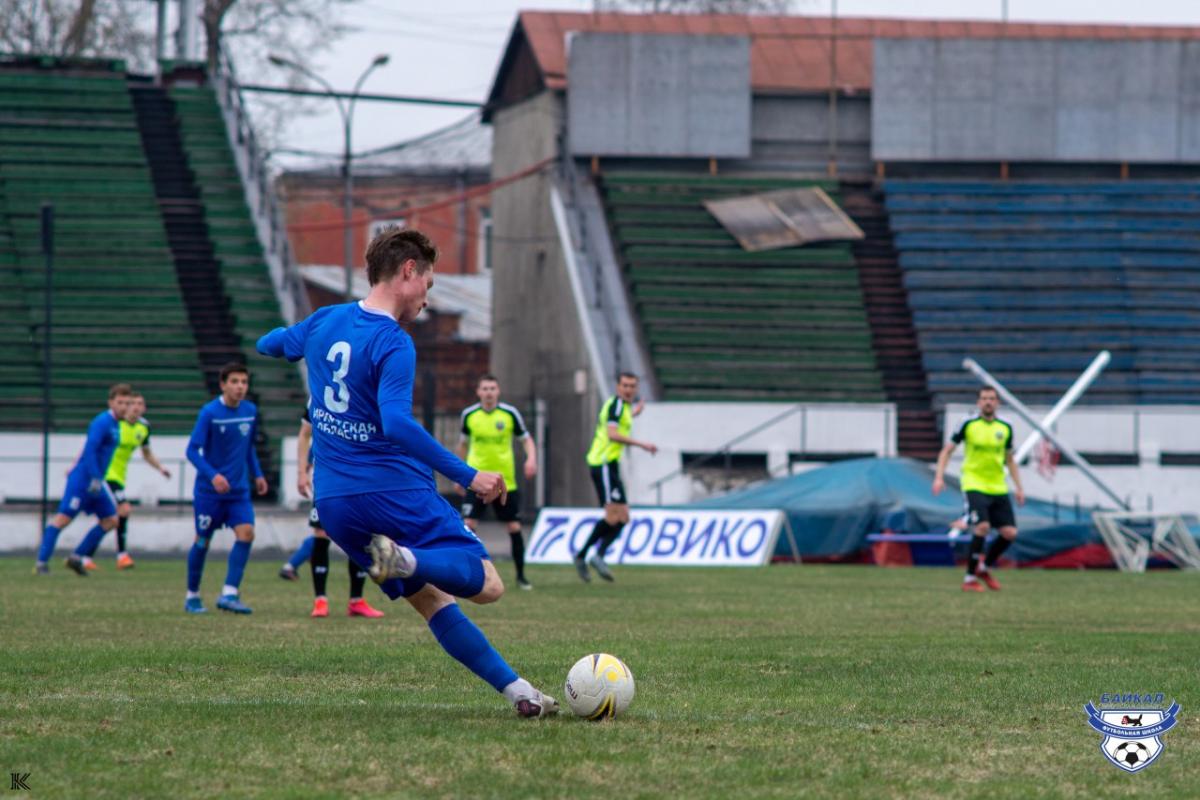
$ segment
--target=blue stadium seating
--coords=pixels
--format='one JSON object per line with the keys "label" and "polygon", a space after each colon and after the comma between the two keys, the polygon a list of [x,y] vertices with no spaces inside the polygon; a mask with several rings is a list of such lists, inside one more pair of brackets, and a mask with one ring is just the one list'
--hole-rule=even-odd
{"label": "blue stadium seating", "polygon": [[1178,181],[1067,182],[893,181],[885,182],[886,203],[931,389],[938,403],[969,400],[978,381],[960,367],[964,356],[973,356],[1027,402],[1049,402],[1057,398],[1100,349],[1110,349],[1114,359],[1084,401],[1116,403],[1191,403],[1200,389],[1200,184]]}

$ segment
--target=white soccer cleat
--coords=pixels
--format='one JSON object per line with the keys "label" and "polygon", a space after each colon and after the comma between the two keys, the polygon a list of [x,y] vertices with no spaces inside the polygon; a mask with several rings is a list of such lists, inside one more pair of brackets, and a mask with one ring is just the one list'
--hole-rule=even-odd
{"label": "white soccer cleat", "polygon": [[376,584],[380,584],[389,579],[410,577],[416,569],[416,561],[410,550],[401,546],[386,536],[374,534],[367,549],[371,557],[371,564],[367,573]]}
{"label": "white soccer cleat", "polygon": [[544,694],[538,690],[533,689],[532,693],[518,698],[513,704],[518,715],[523,718],[538,718],[547,717],[558,713],[559,705],[553,697]]}

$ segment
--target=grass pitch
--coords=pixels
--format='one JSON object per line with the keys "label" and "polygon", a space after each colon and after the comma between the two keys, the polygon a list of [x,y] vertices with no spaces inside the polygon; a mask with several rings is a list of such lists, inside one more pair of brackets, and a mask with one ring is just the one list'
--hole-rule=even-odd
{"label": "grass pitch", "polygon": [[[511,591],[498,605],[466,609],[519,672],[560,698],[564,673],[577,658],[600,649],[624,658],[637,679],[637,697],[626,717],[593,724],[565,715],[548,721],[520,721],[498,695],[444,655],[415,613],[368,586],[371,600],[389,613],[382,621],[344,617],[345,577],[335,562],[330,583],[332,618],[309,620],[310,584],[279,581],[272,561],[251,563],[242,595],[256,610],[251,617],[183,615],[183,562],[140,562],[134,572],[117,574],[111,565],[83,580],[57,566],[49,578],[33,578],[28,559],[0,559],[0,704],[0,772],[29,773],[30,797],[446,797],[746,798],[751,797],[1197,797],[1200,791],[1200,617],[1196,576],[1173,572],[1136,576],[1105,572],[1004,572],[1001,593],[961,594],[957,570],[803,566],[758,570],[618,569],[618,583],[582,585],[568,568],[531,568],[534,592]],[[1164,737],[1165,753],[1142,773],[1125,774],[1105,761],[1081,708],[1104,692],[1162,692],[1182,705],[1181,723]],[[207,570],[205,597],[211,610],[225,565],[215,557]]]}

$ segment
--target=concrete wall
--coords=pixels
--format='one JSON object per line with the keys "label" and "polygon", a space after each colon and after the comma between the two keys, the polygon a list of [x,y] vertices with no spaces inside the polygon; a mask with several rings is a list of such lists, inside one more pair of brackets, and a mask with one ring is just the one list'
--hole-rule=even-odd
{"label": "concrete wall", "polygon": [[[598,408],[595,388],[588,377],[589,365],[549,202],[551,176],[544,173],[503,187],[493,193],[494,259],[492,367],[502,384],[505,399],[526,408],[538,397],[547,403],[547,424],[546,501],[555,504],[591,503],[594,499],[584,460]],[[562,97],[548,91],[495,113],[493,120],[493,175],[500,178],[556,154],[565,111]]]}
{"label": "concrete wall", "polygon": [[[830,154],[830,105],[828,96],[783,96],[755,95],[752,105],[752,145],[751,162],[782,166],[789,169],[824,171]],[[841,172],[863,173],[871,169],[870,154],[871,114],[870,99],[865,96],[839,97],[837,107],[837,161]]]}
{"label": "concrete wall", "polygon": [[1182,163],[1200,161],[1200,43],[1176,41],[925,39],[879,39],[875,43],[872,134],[872,150],[875,160],[1052,161]]}
{"label": "concrete wall", "polygon": [[568,94],[570,152],[581,156],[600,155],[666,157],[747,157],[750,152],[750,43],[748,37],[609,33],[577,33],[569,38]]}
{"label": "concrete wall", "polygon": [[667,402],[650,404],[634,422],[633,438],[655,444],[659,449],[655,456],[639,449],[627,449],[622,462],[622,475],[631,503],[642,505],[686,503],[707,495],[709,491],[685,473],[663,483],[661,493],[653,484],[678,472],[683,466],[682,454],[712,454],[753,429],[758,431],[729,448],[736,454],[765,455],[767,471],[774,476],[788,475],[794,461],[836,454],[859,453],[885,457],[897,455],[897,418],[893,404]]}

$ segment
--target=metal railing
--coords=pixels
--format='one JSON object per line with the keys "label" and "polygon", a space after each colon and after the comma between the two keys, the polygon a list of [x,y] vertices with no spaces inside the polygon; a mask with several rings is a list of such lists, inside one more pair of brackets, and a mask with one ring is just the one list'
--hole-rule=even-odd
{"label": "metal railing", "polygon": [[231,147],[260,243],[263,249],[274,289],[286,321],[292,325],[312,312],[301,275],[295,263],[287,234],[286,219],[275,192],[267,165],[267,153],[258,143],[232,60],[223,46],[219,52],[218,69],[210,77],[225,121]]}

